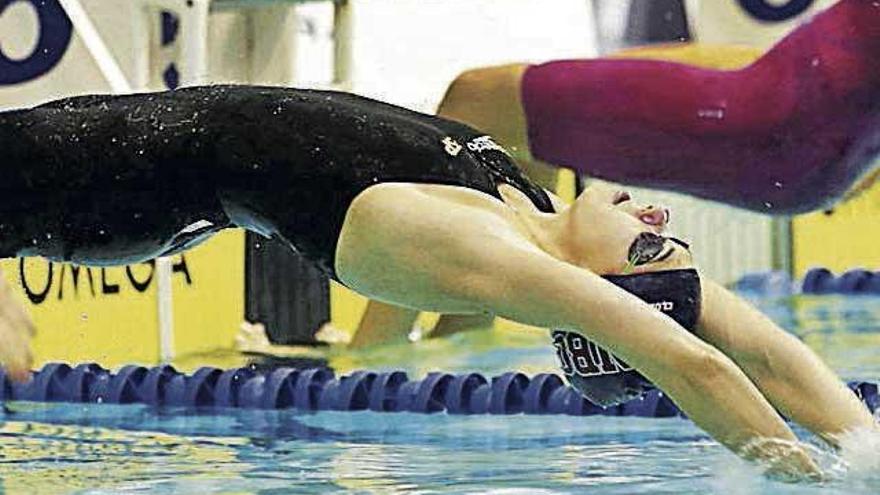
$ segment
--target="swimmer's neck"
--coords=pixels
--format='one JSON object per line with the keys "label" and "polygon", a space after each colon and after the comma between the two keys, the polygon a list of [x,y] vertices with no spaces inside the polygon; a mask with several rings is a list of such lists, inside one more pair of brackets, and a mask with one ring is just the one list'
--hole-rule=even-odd
{"label": "swimmer's neck", "polygon": [[558,260],[574,265],[583,267],[587,263],[583,258],[584,251],[583,247],[577,245],[576,237],[572,235],[575,225],[577,203],[566,207],[557,213],[537,215],[532,221],[534,226],[532,230],[533,242],[544,251]]}
{"label": "swimmer's neck", "polygon": [[583,263],[582,256],[582,249],[577,249],[576,243],[572,235],[576,215],[577,203],[569,205],[556,204],[557,212],[553,213],[542,212],[524,195],[520,191],[503,186],[498,188],[506,205],[512,210],[517,222],[519,230],[536,246],[551,256],[561,261],[579,266]]}

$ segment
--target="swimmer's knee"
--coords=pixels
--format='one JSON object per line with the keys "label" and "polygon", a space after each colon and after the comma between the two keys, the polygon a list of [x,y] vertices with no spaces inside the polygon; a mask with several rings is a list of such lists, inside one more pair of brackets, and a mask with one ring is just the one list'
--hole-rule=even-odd
{"label": "swimmer's knee", "polygon": [[476,68],[463,71],[450,83],[438,110],[441,114],[451,105],[468,103],[472,104],[498,92],[502,88],[508,86],[512,88],[517,88],[522,73],[526,66],[522,64],[506,64],[508,65]]}

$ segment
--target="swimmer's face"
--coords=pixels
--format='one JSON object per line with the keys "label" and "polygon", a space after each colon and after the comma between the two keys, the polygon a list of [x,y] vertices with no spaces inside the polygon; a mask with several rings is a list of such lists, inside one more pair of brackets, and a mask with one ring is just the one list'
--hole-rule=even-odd
{"label": "swimmer's face", "polygon": [[580,253],[580,259],[575,260],[577,264],[600,274],[612,274],[635,273],[690,267],[693,263],[686,244],[667,238],[665,235],[670,218],[670,211],[662,206],[640,203],[626,191],[597,185],[587,188],[577,200],[572,210],[574,224],[571,233],[575,252]]}

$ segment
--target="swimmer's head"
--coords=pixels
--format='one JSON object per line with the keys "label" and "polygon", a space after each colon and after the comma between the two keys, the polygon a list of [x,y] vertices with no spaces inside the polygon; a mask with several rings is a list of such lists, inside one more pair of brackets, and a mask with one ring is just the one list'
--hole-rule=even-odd
{"label": "swimmer's head", "polygon": [[587,188],[577,199],[568,212],[567,244],[574,263],[600,274],[625,274],[692,267],[692,262],[688,244],[667,235],[666,231],[671,217],[671,211],[663,206],[640,203],[626,191],[613,189],[605,186],[598,185]]}
{"label": "swimmer's head", "polygon": [[[641,395],[652,386],[648,380],[636,370],[629,367],[625,362],[582,335],[571,331],[561,329],[552,331],[561,366],[569,383],[591,402],[603,406],[609,406],[625,402]],[[662,312],[673,319],[684,328],[693,331],[700,316],[701,302],[701,286],[699,274],[693,269],[675,269],[628,275],[608,275],[605,279],[641,299],[658,311]]]}

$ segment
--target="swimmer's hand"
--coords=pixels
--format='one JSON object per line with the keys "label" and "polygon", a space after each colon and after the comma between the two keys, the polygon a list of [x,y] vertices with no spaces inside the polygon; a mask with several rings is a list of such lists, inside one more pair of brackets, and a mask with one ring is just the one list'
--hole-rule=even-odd
{"label": "swimmer's hand", "polygon": [[776,479],[790,482],[813,481],[824,481],[824,475],[804,444],[787,440],[766,438],[750,442],[740,453],[747,459],[757,460],[765,469],[766,474]]}
{"label": "swimmer's hand", "polygon": [[33,359],[30,347],[30,341],[35,333],[35,327],[28,313],[0,272],[0,362],[9,377],[14,381],[23,382],[29,378]]}

